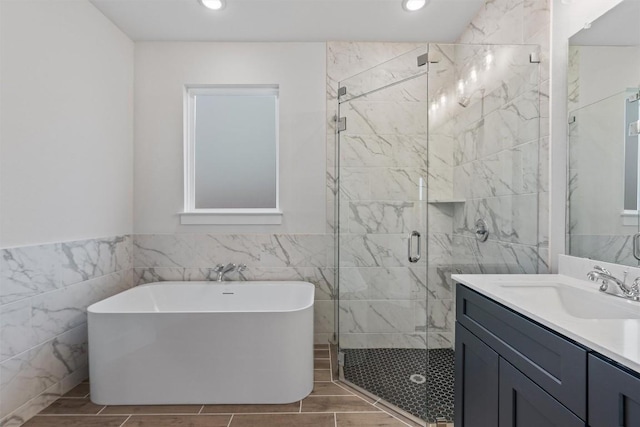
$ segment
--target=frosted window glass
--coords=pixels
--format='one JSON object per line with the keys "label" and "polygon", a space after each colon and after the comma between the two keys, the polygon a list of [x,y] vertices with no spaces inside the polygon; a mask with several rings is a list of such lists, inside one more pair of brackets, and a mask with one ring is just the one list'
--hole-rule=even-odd
{"label": "frosted window glass", "polygon": [[271,209],[277,207],[277,140],[277,95],[225,95],[207,94],[195,96],[195,209]]}

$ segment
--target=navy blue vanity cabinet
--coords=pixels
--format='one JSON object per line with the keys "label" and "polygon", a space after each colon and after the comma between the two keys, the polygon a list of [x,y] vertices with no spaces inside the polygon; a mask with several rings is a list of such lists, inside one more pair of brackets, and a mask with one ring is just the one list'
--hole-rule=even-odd
{"label": "navy blue vanity cabinet", "polygon": [[498,391],[499,355],[457,322],[456,330],[455,365],[456,369],[455,384],[455,407],[461,409],[455,411],[454,426],[493,427],[498,426]]}
{"label": "navy blue vanity cabinet", "polygon": [[585,423],[568,409],[505,360],[500,357],[499,390],[499,422],[496,426],[505,427],[584,427]]}
{"label": "navy blue vanity cabinet", "polygon": [[596,355],[591,354],[588,361],[589,377],[589,427],[640,427],[640,377],[636,374],[613,365]]}
{"label": "navy blue vanity cabinet", "polygon": [[575,344],[525,317],[462,285],[457,285],[456,299],[455,422],[456,427],[476,427],[480,426],[507,427],[540,427],[544,426],[573,427],[586,426],[587,414],[587,349]]}

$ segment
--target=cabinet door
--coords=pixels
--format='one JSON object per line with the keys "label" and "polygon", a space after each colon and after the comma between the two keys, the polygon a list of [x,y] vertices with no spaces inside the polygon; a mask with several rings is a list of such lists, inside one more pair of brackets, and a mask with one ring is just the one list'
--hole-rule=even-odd
{"label": "cabinet door", "polygon": [[640,426],[640,378],[613,365],[593,355],[589,355],[589,423],[591,427],[635,427]]}
{"label": "cabinet door", "polygon": [[505,360],[501,358],[499,368],[500,372],[499,391],[499,427],[584,427],[585,423],[569,410]]}
{"label": "cabinet door", "polygon": [[529,319],[462,285],[456,288],[457,295],[456,320],[534,382],[584,420],[587,419],[586,401],[587,353],[585,349],[570,342],[566,339]]}
{"label": "cabinet door", "polygon": [[455,427],[496,427],[498,422],[498,378],[499,358],[497,354],[460,324],[456,324],[455,378]]}

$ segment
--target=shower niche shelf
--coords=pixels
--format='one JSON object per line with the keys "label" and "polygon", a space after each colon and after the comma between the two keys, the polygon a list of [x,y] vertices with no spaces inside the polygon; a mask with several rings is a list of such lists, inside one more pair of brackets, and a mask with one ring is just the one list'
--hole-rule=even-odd
{"label": "shower niche shelf", "polygon": [[426,201],[429,204],[438,204],[457,203],[464,203],[467,201],[463,199],[430,199]]}

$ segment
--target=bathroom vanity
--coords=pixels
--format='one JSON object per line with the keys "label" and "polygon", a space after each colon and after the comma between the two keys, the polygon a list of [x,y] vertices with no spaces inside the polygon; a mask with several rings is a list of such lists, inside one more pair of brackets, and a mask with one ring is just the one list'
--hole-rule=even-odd
{"label": "bathroom vanity", "polygon": [[457,427],[556,426],[560,427],[587,426],[595,427],[640,426],[640,304],[600,293],[596,284],[562,275],[453,275],[456,284],[456,380],[455,423]]}

